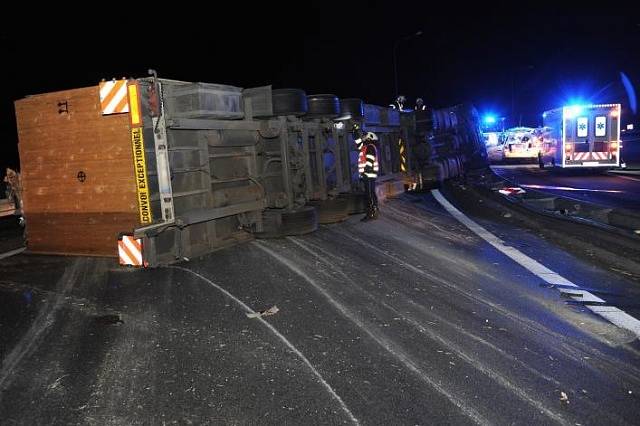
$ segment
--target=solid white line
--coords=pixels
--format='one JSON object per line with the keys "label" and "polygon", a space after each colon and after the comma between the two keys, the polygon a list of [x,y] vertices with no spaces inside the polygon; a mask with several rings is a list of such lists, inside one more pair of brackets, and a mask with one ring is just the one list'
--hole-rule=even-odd
{"label": "solid white line", "polygon": [[21,253],[26,250],[26,247],[22,247],[17,249],[5,252],[1,254],[0,255],[0,259],[3,259]]}
{"label": "solid white line", "polygon": [[[305,363],[324,387],[340,405],[343,410],[348,416],[352,423],[359,424],[359,422],[352,413],[340,397],[334,390],[324,379],[321,375],[304,355],[284,336],[268,322],[259,316],[255,318],[268,328],[272,332],[293,352]],[[224,294],[243,308],[247,313],[255,314],[257,313],[240,300],[226,290],[200,274],[189,269],[177,266],[171,266],[168,268],[176,269],[191,273],[209,284]]]}
{"label": "solid white line", "polygon": [[[578,286],[513,247],[507,246],[503,241],[469,218],[454,206],[441,194],[438,189],[430,191],[435,199],[456,219],[495,248],[549,284],[563,285],[574,287]],[[632,331],[636,336],[640,337],[640,321],[623,311],[613,306],[599,306],[585,305],[586,308],[608,320],[619,327]],[[576,294],[572,298],[578,301],[590,301],[603,303],[607,302],[587,291],[571,289],[568,294]]]}
{"label": "solid white line", "polygon": [[596,189],[581,188],[577,188],[560,186],[555,186],[532,184],[521,184],[520,186],[528,188],[537,189],[546,189],[568,191],[574,191],[593,192],[616,193],[623,193],[626,191],[618,190]]}

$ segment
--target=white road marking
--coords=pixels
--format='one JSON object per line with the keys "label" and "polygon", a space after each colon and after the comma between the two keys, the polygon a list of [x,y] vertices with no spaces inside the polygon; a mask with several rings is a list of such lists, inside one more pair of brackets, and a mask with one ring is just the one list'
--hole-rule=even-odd
{"label": "white road marking", "polygon": [[26,250],[26,247],[22,247],[17,249],[5,252],[0,254],[0,259],[6,258],[21,253]]}
{"label": "white road marking", "polygon": [[[284,336],[274,327],[260,316],[258,316],[254,319],[259,321],[278,337],[281,341],[305,363],[324,387],[340,405],[343,410],[348,416],[352,423],[359,424],[359,422],[340,397],[304,355]],[[240,300],[226,290],[200,274],[189,269],[177,266],[171,266],[168,268],[176,269],[191,273],[218,290],[243,308],[248,314],[256,314],[256,312]]]}
{"label": "white road marking", "polygon": [[614,193],[623,193],[626,191],[618,190],[596,189],[581,188],[577,188],[561,186],[555,186],[532,184],[521,184],[520,186],[528,188],[537,189],[546,189],[568,191],[595,192]]}
{"label": "white road marking", "polygon": [[[472,220],[454,206],[441,194],[438,189],[430,191],[435,199],[456,219],[485,241],[547,283],[552,284],[576,287],[576,290],[559,289],[569,293],[573,293],[572,299],[579,301],[586,301],[606,303],[606,301],[585,290],[579,290],[577,285],[541,264],[513,247],[507,245],[501,240],[483,227]],[[586,308],[608,320],[619,327],[632,331],[636,336],[640,337],[640,321],[616,307],[605,305],[585,305]]]}

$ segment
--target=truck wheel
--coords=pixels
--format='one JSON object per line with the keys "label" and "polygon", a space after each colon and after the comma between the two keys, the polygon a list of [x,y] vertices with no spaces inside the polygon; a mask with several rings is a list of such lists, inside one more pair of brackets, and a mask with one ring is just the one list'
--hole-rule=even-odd
{"label": "truck wheel", "polygon": [[348,206],[347,210],[349,215],[356,214],[366,213],[366,202],[364,193],[342,193],[338,195],[338,198],[345,200]]}
{"label": "truck wheel", "polygon": [[343,221],[349,216],[349,201],[339,197],[330,199],[318,201],[312,201],[308,204],[317,208],[318,216],[318,222],[321,224],[329,224]]}
{"label": "truck wheel", "polygon": [[364,117],[364,104],[362,100],[358,98],[348,98],[340,100],[340,113],[342,116],[351,115],[352,118],[357,119]]}
{"label": "truck wheel", "polygon": [[279,238],[289,236],[301,235],[313,232],[318,228],[318,216],[315,208],[310,206],[305,206],[295,210],[268,209],[263,212],[263,232],[253,234],[258,238]]}
{"label": "truck wheel", "polygon": [[308,108],[308,115],[318,117],[329,117],[333,118],[339,116],[341,110],[339,98],[332,94],[318,94],[307,96]]}
{"label": "truck wheel", "polygon": [[272,91],[272,98],[273,114],[277,116],[291,115],[300,116],[306,114],[308,110],[308,105],[306,93],[300,89],[276,89]]}

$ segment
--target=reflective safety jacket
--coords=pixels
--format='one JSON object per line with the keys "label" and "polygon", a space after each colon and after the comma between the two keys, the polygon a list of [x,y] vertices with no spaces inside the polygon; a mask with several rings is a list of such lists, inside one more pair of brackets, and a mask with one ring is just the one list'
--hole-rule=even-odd
{"label": "reflective safety jacket", "polygon": [[373,179],[377,178],[379,170],[378,155],[376,146],[372,143],[365,143],[360,146],[360,151],[358,161],[358,168],[359,174]]}

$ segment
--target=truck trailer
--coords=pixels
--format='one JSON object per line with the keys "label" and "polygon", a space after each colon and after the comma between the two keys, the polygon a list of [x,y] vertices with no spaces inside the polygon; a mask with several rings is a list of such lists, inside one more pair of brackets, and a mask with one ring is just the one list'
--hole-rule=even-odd
{"label": "truck trailer", "polygon": [[[403,150],[405,138],[398,118],[386,109],[365,104],[360,99],[340,101],[334,94],[308,95],[300,89],[242,88],[227,85],[159,79],[153,72],[150,77],[104,81],[91,87],[28,96],[15,102],[23,185],[23,209],[28,252],[73,255],[118,256],[122,265],[155,266],[188,259],[252,239],[304,234],[316,230],[319,223],[339,221],[363,209],[355,147],[350,130],[352,121],[359,121],[362,128],[378,132],[382,188],[400,187],[409,170],[411,157]],[[335,120],[349,104],[352,118],[339,126]],[[373,118],[364,111],[377,111],[381,117]]]}

